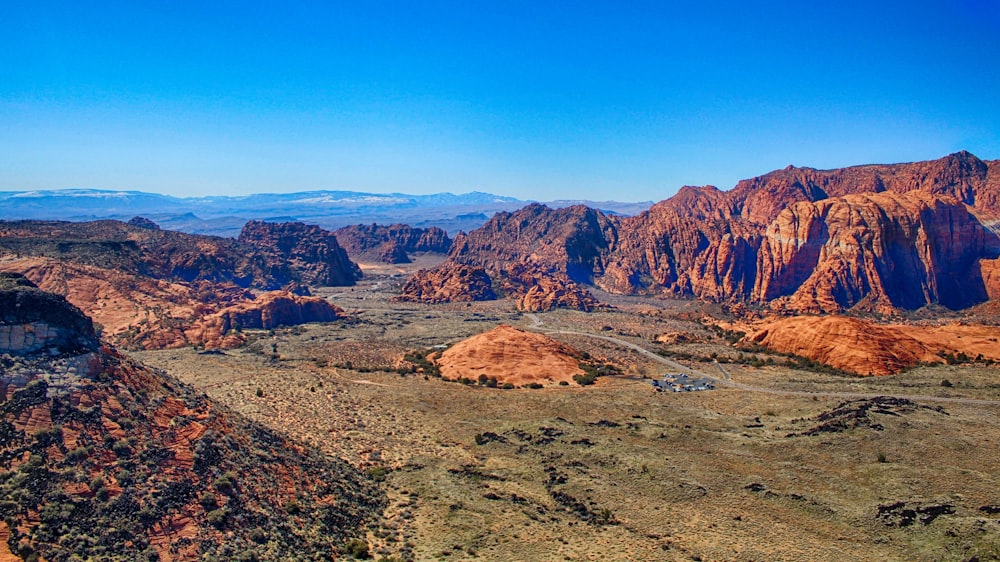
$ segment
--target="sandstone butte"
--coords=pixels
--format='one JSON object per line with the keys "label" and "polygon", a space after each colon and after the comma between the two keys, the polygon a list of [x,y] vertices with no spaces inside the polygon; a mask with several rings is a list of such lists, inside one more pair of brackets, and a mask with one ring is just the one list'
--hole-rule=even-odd
{"label": "sandstone butte", "polygon": [[561,381],[572,382],[573,376],[584,374],[576,357],[580,355],[573,349],[544,335],[522,331],[507,325],[501,325],[491,330],[474,336],[455,344],[443,352],[435,360],[441,371],[442,376],[450,379],[467,378],[475,381],[482,375],[496,378],[500,384],[508,383],[516,385],[535,383],[553,386]]}
{"label": "sandstone butte", "polygon": [[[239,558],[248,553],[269,558],[277,552],[299,552],[309,559],[336,557],[345,538],[357,535],[362,524],[385,506],[382,495],[368,479],[345,462],[321,455],[228,411],[171,377],[147,368],[99,342],[89,319],[62,297],[39,290],[21,278],[0,276],[0,330],[47,334],[45,349],[24,338],[9,338],[1,342],[4,363],[0,380],[0,425],[17,437],[0,441],[4,469],[25,476],[8,479],[0,489],[0,501],[8,508],[0,529],[0,556],[48,560],[97,559],[111,552],[123,559],[157,559],[168,562],[201,560],[207,557]],[[266,537],[274,551],[264,551],[258,537]],[[293,518],[286,508],[293,500],[298,508]]]}
{"label": "sandstone butte", "polygon": [[857,318],[842,316],[797,316],[764,322],[743,341],[757,343],[775,351],[809,358],[842,370],[865,376],[879,376],[893,374],[919,363],[937,363],[943,361],[941,354],[965,353],[970,357],[982,356],[989,359],[1000,360],[1000,328],[995,327],[952,324],[936,326],[902,325],[882,325]]}

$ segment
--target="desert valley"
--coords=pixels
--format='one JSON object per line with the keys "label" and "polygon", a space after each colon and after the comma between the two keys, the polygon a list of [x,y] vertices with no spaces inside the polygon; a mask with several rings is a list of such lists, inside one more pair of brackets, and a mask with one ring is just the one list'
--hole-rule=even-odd
{"label": "desert valley", "polygon": [[465,233],[431,225],[365,224],[330,230],[295,220],[249,220],[233,238],[166,230],[148,218],[86,221],[9,220],[0,222],[0,560],[837,560],[1000,560],[1000,164],[962,151],[933,161],[824,170],[790,167],[740,182],[730,190],[693,186],[630,216],[577,204],[559,208],[534,203],[496,213]]}

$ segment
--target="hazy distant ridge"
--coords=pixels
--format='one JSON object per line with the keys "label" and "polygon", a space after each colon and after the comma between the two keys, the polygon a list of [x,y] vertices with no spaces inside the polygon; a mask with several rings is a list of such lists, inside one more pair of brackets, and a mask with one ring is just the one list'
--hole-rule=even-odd
{"label": "hazy distant ridge", "polygon": [[[354,191],[324,190],[287,193],[267,193],[238,196],[178,197],[130,190],[65,189],[0,192],[0,219],[79,220],[112,219],[126,220],[137,215],[151,218],[163,227],[187,232],[235,236],[246,220],[255,219],[309,222],[330,228],[362,223],[406,223],[415,226],[438,226],[452,232],[476,228],[496,212],[515,210],[531,202],[478,191],[463,194],[443,193],[419,195],[399,193],[380,194]],[[650,203],[574,202],[557,202],[555,206],[582,203],[624,214],[632,214],[648,207]]]}

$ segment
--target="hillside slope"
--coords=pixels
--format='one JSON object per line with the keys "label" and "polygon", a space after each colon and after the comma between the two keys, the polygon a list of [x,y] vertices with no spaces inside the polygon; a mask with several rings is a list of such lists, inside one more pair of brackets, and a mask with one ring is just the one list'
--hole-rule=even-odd
{"label": "hillside slope", "polygon": [[0,510],[4,518],[0,528],[11,554],[54,561],[77,559],[186,561],[254,559],[325,560],[338,557],[347,538],[360,535],[362,526],[384,503],[377,489],[346,462],[321,456],[223,408],[161,372],[154,371],[99,343],[89,319],[60,297],[39,290],[19,276],[0,276],[0,335],[0,372]]}

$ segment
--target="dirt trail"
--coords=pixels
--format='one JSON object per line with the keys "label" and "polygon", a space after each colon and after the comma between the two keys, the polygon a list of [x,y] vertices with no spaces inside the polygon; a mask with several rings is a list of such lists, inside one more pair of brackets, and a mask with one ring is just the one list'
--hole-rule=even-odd
{"label": "dirt trail", "polygon": [[[629,348],[657,362],[682,372],[686,372],[693,375],[711,380],[718,385],[753,392],[784,396],[823,397],[854,399],[868,399],[883,396],[887,396],[915,401],[947,403],[982,406],[1000,406],[1000,400],[991,400],[979,399],[879,393],[865,393],[814,391],[801,391],[783,390],[749,385],[732,381],[721,365],[717,365],[719,369],[726,376],[726,380],[710,375],[654,353],[636,344],[617,338],[570,330],[548,330],[546,334],[563,334],[580,336],[603,340]],[[541,323],[536,317],[532,319]]]}

